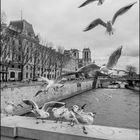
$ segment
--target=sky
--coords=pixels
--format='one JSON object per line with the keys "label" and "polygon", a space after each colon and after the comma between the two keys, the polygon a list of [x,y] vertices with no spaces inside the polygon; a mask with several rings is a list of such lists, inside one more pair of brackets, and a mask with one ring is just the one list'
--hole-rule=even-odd
{"label": "sky", "polygon": [[97,18],[101,18],[105,22],[111,20],[116,11],[122,7],[137,0],[105,0],[104,4],[100,6],[97,6],[97,2],[94,2],[82,8],[77,7],[82,4],[85,0],[1,0],[1,10],[5,11],[7,18],[7,22],[15,20],[20,20],[21,17],[33,25],[34,30],[36,34],[40,34],[41,37],[44,42],[52,42],[55,47],[60,46],[64,47],[66,49],[73,49],[75,48],[80,50],[80,55],[83,48],[90,48],[91,52],[92,58],[99,66],[108,62],[108,59],[111,53],[117,48],[122,45],[123,47],[121,56],[115,68],[125,69],[126,65],[132,65],[136,67],[139,74],[139,0],[137,2],[130,10],[123,15],[118,17],[113,27],[115,30],[114,34],[111,36],[105,33],[105,28],[101,26],[97,26],[97,27],[87,32],[83,32],[84,28],[92,21]]}

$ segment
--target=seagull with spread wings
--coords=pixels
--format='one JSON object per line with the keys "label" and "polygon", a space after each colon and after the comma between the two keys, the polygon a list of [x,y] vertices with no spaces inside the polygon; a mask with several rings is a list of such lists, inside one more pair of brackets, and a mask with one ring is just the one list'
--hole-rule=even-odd
{"label": "seagull with spread wings", "polygon": [[96,5],[102,5],[104,2],[104,0],[88,0],[86,1],[79,6],[78,8],[80,8],[89,4],[93,2],[98,1],[98,4]]}
{"label": "seagull with spread wings", "polygon": [[41,109],[39,107],[36,102],[35,102],[32,100],[23,100],[23,102],[27,105],[33,106],[32,107],[32,108],[31,112],[34,113],[37,119],[36,123],[38,124],[39,123],[38,120],[39,119],[43,120],[41,121],[44,122],[43,119],[47,119],[50,115],[48,111],[50,111],[48,110],[54,107],[60,107],[65,105],[60,102],[52,101],[51,101],[44,104]]}
{"label": "seagull with spread wings", "polygon": [[105,64],[102,66],[101,67],[93,63],[91,64],[89,64],[78,69],[77,71],[73,72],[72,72],[65,74],[61,75],[64,77],[65,76],[75,75],[77,79],[78,78],[79,78],[81,74],[88,75],[91,73],[94,74],[96,73],[98,76],[108,76],[109,70],[110,72],[117,63],[121,55],[122,47],[122,46],[118,48],[114,51],[113,52],[110,56],[108,61],[106,65]]}
{"label": "seagull with spread wings", "polygon": [[113,52],[110,56],[106,65],[105,63],[104,65],[100,67],[100,71],[105,73],[108,74],[110,70],[113,70],[113,67],[116,66],[117,63],[121,55],[122,50],[122,46],[118,48],[114,51]]}
{"label": "seagull with spread wings", "polygon": [[102,20],[103,19],[98,18],[91,22],[84,30],[84,32],[88,31],[94,28],[99,25],[101,25],[106,28],[106,32],[110,35],[113,34],[114,29],[113,29],[112,25],[113,26],[118,16],[122,15],[128,11],[133,5],[137,3],[138,2],[133,2],[135,3],[132,3],[119,9],[114,15],[111,21],[107,21],[107,23]]}
{"label": "seagull with spread wings", "polygon": [[53,88],[55,90],[59,89],[57,88],[61,88],[65,85],[60,83],[62,78],[62,76],[60,76],[54,80],[49,80],[48,78],[40,76],[38,79],[40,81],[46,82],[44,83],[47,84],[44,90],[39,90],[35,95],[35,97],[44,91],[44,92],[48,92],[49,88]]}

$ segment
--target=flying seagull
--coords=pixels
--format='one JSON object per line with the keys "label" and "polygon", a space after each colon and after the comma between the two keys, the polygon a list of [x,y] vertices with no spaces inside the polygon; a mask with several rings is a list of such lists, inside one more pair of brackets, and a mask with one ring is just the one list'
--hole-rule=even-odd
{"label": "flying seagull", "polygon": [[[109,70],[113,70],[113,67],[116,66],[117,63],[121,55],[122,50],[122,46],[118,48],[114,51],[113,52],[110,56],[106,65],[105,63],[104,65],[100,67],[100,71],[108,74]],[[115,70],[116,70],[116,69],[115,68]]]}
{"label": "flying seagull", "polygon": [[96,5],[102,5],[104,1],[105,0],[88,0],[86,1],[77,8],[80,8],[89,4],[93,2],[98,1],[98,4]]}
{"label": "flying seagull", "polygon": [[117,64],[119,57],[120,59],[122,48],[122,46],[118,48],[114,51],[113,52],[110,56],[108,60],[107,64],[102,65],[101,67],[93,63],[89,64],[78,69],[77,71],[68,73],[67,74],[63,74],[63,76],[75,75],[77,79],[78,78],[80,78],[78,77],[82,74],[87,75],[92,72],[94,75],[95,73],[99,76],[108,76],[108,72],[113,69],[113,67]]}
{"label": "flying seagull", "polygon": [[39,90],[35,95],[35,97],[44,91],[44,92],[48,92],[49,87],[50,88],[53,88],[55,90],[59,89],[57,88],[61,88],[65,85],[60,83],[62,78],[62,76],[60,76],[55,80],[49,80],[48,78],[42,77],[41,76],[37,78],[39,79],[37,80],[41,81],[41,80],[45,82],[45,84],[47,84],[45,89],[43,90]]}
{"label": "flying seagull", "polygon": [[133,2],[135,3],[132,3],[119,9],[114,15],[111,21],[107,21],[107,23],[102,20],[103,19],[98,18],[91,22],[84,30],[84,32],[85,32],[94,28],[99,25],[101,25],[106,28],[106,32],[110,35],[113,34],[114,29],[112,28],[114,27],[112,27],[116,20],[118,16],[122,15],[128,11],[133,5],[137,3],[138,2]]}
{"label": "flying seagull", "polygon": [[23,100],[23,102],[27,105],[33,106],[32,107],[32,108],[31,112],[34,113],[37,119],[36,123],[38,124],[39,123],[38,120],[39,119],[43,120],[41,121],[44,122],[43,119],[47,119],[50,115],[48,111],[50,111],[48,110],[54,107],[59,107],[63,105],[63,104],[60,103],[62,102],[51,101],[44,104],[40,110],[39,107],[36,102],[35,102],[32,100]]}

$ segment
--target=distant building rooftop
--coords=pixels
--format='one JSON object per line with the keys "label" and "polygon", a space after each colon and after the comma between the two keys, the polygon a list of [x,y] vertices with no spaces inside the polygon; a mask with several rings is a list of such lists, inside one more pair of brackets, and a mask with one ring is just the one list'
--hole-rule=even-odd
{"label": "distant building rooftop", "polygon": [[34,31],[32,26],[33,25],[29,23],[25,20],[19,20],[15,21],[11,21],[9,25],[9,28],[21,33],[26,33],[31,36],[32,35],[34,35]]}

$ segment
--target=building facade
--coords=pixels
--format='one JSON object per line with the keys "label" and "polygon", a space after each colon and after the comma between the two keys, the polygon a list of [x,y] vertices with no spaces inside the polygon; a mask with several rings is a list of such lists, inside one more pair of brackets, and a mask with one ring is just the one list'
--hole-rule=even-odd
{"label": "building facade", "polygon": [[[53,79],[61,75],[60,61],[54,57],[52,57],[57,55],[55,50],[51,48],[41,45],[38,38],[35,34],[32,25],[25,20],[20,20],[16,21],[11,21],[9,25],[10,26],[4,25],[2,25],[1,32],[7,38],[8,35],[8,40],[5,41],[5,45],[4,42],[2,45],[2,49],[5,50],[3,54],[1,54],[0,69],[0,73],[1,81],[5,81],[9,80],[13,81],[22,80],[33,79],[33,77],[42,75],[42,76],[50,78],[48,79]],[[62,68],[62,72],[65,73],[69,71],[75,71],[78,67],[78,63],[77,58],[79,57],[78,52],[77,50],[70,50],[69,52],[65,51],[64,54],[67,52],[70,57],[70,59],[65,64]]]}
{"label": "building facade", "polygon": [[84,66],[91,63],[91,52],[89,48],[84,48],[82,52],[82,56],[83,66]]}

